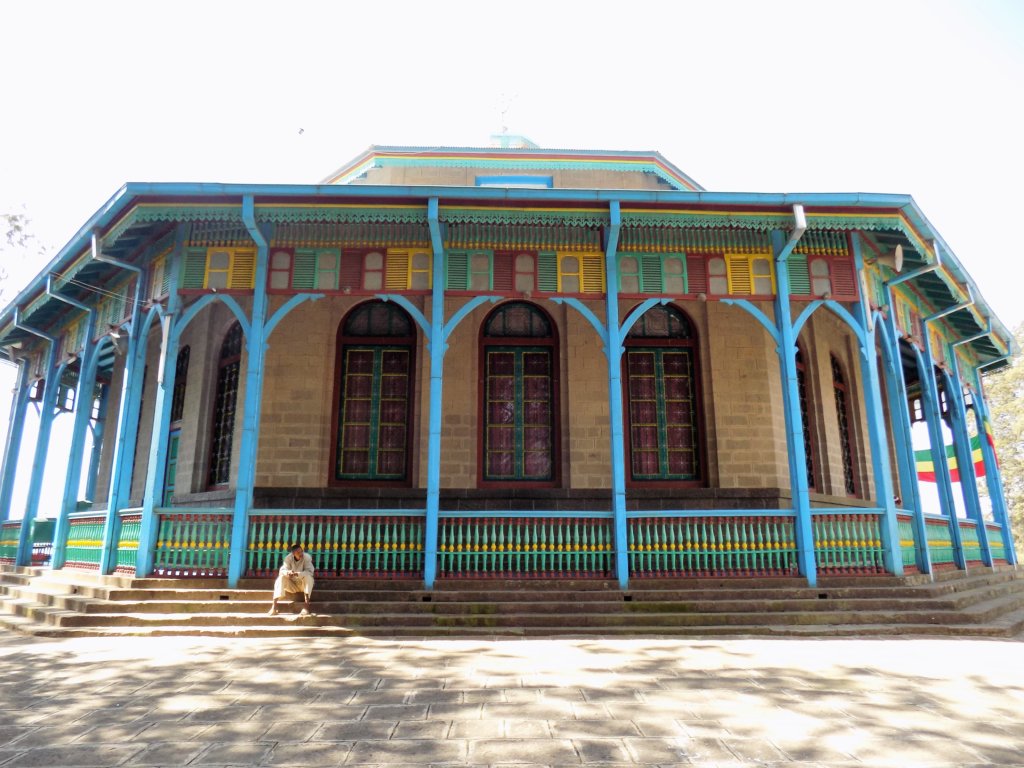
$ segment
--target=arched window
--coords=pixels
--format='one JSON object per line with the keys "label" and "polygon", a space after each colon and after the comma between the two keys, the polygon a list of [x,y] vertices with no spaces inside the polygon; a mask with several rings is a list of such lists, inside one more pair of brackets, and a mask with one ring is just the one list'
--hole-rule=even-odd
{"label": "arched window", "polygon": [[805,465],[808,487],[813,490],[817,490],[815,456],[815,444],[813,427],[811,421],[810,399],[806,365],[802,349],[798,345],[796,356],[796,367],[800,410],[803,432],[803,439],[805,454]]}
{"label": "arched window", "polygon": [[181,421],[183,417],[186,390],[190,355],[190,346],[184,346],[179,350],[176,360],[174,385],[172,396],[170,419],[172,424]]}
{"label": "arched window", "polygon": [[226,485],[230,480],[231,461],[242,345],[244,340],[241,326],[236,322],[228,331],[222,344],[219,359],[210,448],[210,456],[208,476],[208,486]]}
{"label": "arched window", "polygon": [[338,346],[337,431],[332,460],[334,481],[364,481],[406,483],[409,479],[409,459],[411,418],[413,357],[415,330],[411,318],[399,307],[391,303],[372,301],[360,305],[351,311],[339,328]]}
{"label": "arched window", "polygon": [[681,311],[670,306],[658,306],[647,311],[631,329],[625,341],[625,373],[626,417],[628,421],[628,467],[630,480],[634,482],[657,481],[679,481],[700,482],[703,478],[699,421],[699,397],[696,338],[691,323]]}
{"label": "arched window", "polygon": [[838,359],[832,354],[831,363],[833,385],[837,411],[845,490],[848,495],[855,495],[857,491],[854,468],[853,440],[851,431],[852,416],[846,380]]}
{"label": "arched window", "polygon": [[510,302],[500,306],[489,315],[483,326],[481,342],[481,368],[483,372],[482,407],[483,411],[482,458],[481,479],[486,482],[536,483],[550,485],[557,483],[557,347],[553,325],[547,315],[538,308],[526,302]]}

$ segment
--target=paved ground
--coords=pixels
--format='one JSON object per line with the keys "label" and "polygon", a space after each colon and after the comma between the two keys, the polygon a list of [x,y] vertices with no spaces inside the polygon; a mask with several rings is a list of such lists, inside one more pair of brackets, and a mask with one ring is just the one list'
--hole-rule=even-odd
{"label": "paved ground", "polygon": [[0,764],[7,766],[485,766],[933,766],[1024,766],[1024,645],[1023,641],[730,639],[726,640],[660,640],[384,641],[361,638],[246,640],[187,638],[40,640],[0,633]]}

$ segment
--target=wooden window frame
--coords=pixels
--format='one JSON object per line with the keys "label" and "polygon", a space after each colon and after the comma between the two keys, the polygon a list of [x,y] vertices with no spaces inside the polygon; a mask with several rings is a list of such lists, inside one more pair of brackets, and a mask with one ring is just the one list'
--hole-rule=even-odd
{"label": "wooden window frame", "polygon": [[836,404],[837,424],[839,430],[840,454],[843,467],[843,491],[848,497],[855,498],[860,496],[860,488],[857,467],[858,450],[854,427],[854,414],[850,395],[851,391],[847,374],[837,355],[831,353],[830,358],[833,392]]}
{"label": "wooden window frame", "polygon": [[[417,327],[414,320],[401,308],[390,303],[372,300],[358,303],[344,316],[338,326],[336,337],[335,354],[334,393],[331,412],[332,436],[327,473],[327,484],[331,487],[412,487],[414,476],[412,463],[415,435],[414,426],[417,400],[415,384],[416,366]],[[358,347],[391,348],[405,348],[409,354],[406,427],[405,474],[403,479],[385,478],[351,478],[339,477],[338,467],[342,429],[341,421],[344,380],[344,350]],[[355,313],[364,309],[371,304],[386,305],[391,311],[402,313],[409,325],[412,335],[400,336],[363,336],[346,334],[346,325]]]}
{"label": "wooden window frame", "polygon": [[[241,375],[241,353],[245,345],[244,333],[238,321],[232,324],[224,335],[219,350],[216,369],[215,392],[211,407],[210,441],[206,468],[206,480],[205,485],[207,489],[222,489],[230,486],[231,467],[234,444],[235,418],[238,411],[238,388]],[[230,438],[231,448],[227,453],[225,468],[226,479],[221,480],[221,462],[216,461],[218,457],[217,448],[226,435]],[[218,410],[226,399],[230,399],[234,405],[229,419],[218,415]],[[233,384],[224,378],[225,372],[232,366],[237,366]],[[234,344],[233,334],[237,334],[239,346],[238,353],[232,352],[228,346],[229,340]],[[221,386],[232,386],[234,390],[230,393],[221,391]]]}
{"label": "wooden window frame", "polygon": [[[561,488],[562,476],[560,372],[559,342],[558,329],[552,317],[541,307],[530,301],[516,300],[500,304],[489,313],[481,324],[478,339],[479,373],[478,377],[479,427],[477,431],[477,483],[479,488],[490,489],[509,488]],[[486,471],[487,389],[487,351],[493,349],[504,348],[543,348],[549,350],[551,365],[550,387],[551,391],[551,478],[547,480],[515,479],[488,479]],[[485,335],[488,324],[497,312],[507,308],[513,304],[524,304],[544,317],[551,331],[548,337],[497,337]]]}
{"label": "wooden window frame", "polygon": [[[694,488],[705,487],[708,479],[707,468],[707,453],[699,347],[697,328],[689,314],[673,303],[651,309],[655,311],[665,309],[680,314],[689,327],[690,338],[684,339],[627,336],[623,341],[624,350],[621,375],[623,398],[624,436],[624,457],[627,488]],[[631,424],[628,359],[629,349],[647,349],[651,348],[666,350],[688,349],[692,360],[693,404],[692,422],[695,433],[694,454],[698,467],[697,476],[691,479],[669,478],[634,478],[632,463],[633,439]]]}
{"label": "wooden window frame", "polygon": [[803,344],[798,343],[795,363],[797,374],[800,409],[803,423],[805,455],[805,467],[809,490],[817,492],[820,486],[818,479],[818,473],[819,461],[817,455],[817,438],[814,421],[814,409],[811,397],[814,390],[810,377],[810,369],[807,363],[808,358]]}

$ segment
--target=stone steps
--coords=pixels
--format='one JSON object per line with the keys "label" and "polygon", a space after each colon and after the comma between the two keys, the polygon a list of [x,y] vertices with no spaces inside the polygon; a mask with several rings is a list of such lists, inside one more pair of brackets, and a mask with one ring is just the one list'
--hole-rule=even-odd
{"label": "stone steps", "polygon": [[727,634],[816,636],[905,634],[1011,636],[1024,630],[1024,572],[1003,568],[937,574],[934,581],[927,577],[829,576],[813,589],[794,577],[695,579],[636,579],[625,593],[612,581],[601,579],[443,579],[429,592],[416,580],[320,579],[314,597],[314,616],[296,616],[298,606],[282,602],[282,615],[268,616],[271,579],[247,579],[234,591],[217,579],[134,579],[80,571],[0,566],[0,626],[45,635],[189,634],[239,636],[312,635],[339,636],[350,634],[403,637],[452,636],[666,636]]}

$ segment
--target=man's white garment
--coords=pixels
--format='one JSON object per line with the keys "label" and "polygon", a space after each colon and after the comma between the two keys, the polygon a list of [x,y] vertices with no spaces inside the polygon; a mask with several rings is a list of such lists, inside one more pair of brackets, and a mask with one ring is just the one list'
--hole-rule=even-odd
{"label": "man's white garment", "polygon": [[314,569],[310,555],[304,552],[300,559],[296,559],[292,553],[288,554],[279,570],[279,574],[275,582],[273,595],[274,599],[281,599],[288,593],[302,592],[308,602],[312,591],[314,582]]}

